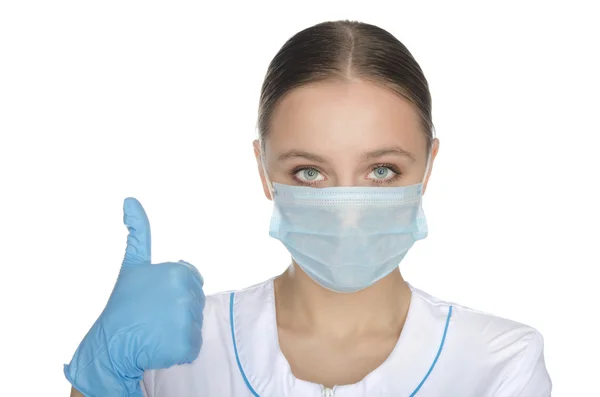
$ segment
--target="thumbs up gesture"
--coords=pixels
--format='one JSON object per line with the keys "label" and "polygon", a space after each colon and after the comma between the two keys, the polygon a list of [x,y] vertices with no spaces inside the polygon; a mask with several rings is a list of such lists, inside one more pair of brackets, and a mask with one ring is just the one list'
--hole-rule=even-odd
{"label": "thumbs up gesture", "polygon": [[151,242],[149,222],[142,205],[132,197],[124,201],[124,222],[129,231],[126,252],[115,287],[105,308],[77,349],[69,365],[65,365],[64,373],[73,386],[87,397],[129,396],[138,397],[143,396],[140,385],[144,370],[166,368],[178,364],[190,363],[198,357],[202,342],[201,332],[205,299],[202,288],[203,279],[195,267],[182,261],[157,264],[151,264]]}

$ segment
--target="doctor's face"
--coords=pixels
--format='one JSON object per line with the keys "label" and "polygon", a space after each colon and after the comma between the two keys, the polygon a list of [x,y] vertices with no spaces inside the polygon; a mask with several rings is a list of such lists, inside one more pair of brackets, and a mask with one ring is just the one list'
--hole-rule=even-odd
{"label": "doctor's face", "polygon": [[[346,82],[330,81],[306,85],[295,89],[288,93],[275,108],[270,121],[270,128],[264,143],[265,168],[272,182],[284,184],[316,187],[349,186],[404,186],[422,182],[426,171],[427,155],[427,137],[423,131],[416,107],[390,90],[372,83],[359,81]],[[260,144],[256,140],[255,149],[266,196],[270,197],[262,170],[260,154]],[[437,154],[438,143],[435,139],[432,148],[432,157]]]}

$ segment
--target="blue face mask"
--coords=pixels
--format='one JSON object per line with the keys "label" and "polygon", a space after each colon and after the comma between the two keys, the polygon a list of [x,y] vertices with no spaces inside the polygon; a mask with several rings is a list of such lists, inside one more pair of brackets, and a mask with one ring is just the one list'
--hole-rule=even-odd
{"label": "blue face mask", "polygon": [[389,274],[396,268],[416,241],[427,237],[427,226],[421,204],[423,185],[419,184],[403,187],[338,187],[318,188],[285,185],[273,183],[273,193],[274,209],[270,226],[270,236],[282,242],[289,251],[295,261],[315,282],[328,289],[338,292],[356,292],[372,285]]}

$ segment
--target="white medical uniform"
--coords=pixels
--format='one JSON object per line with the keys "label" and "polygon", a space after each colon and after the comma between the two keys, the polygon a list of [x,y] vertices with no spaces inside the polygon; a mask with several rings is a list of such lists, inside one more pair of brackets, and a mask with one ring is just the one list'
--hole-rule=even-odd
{"label": "white medical uniform", "polygon": [[544,362],[542,337],[536,330],[518,323],[481,313],[461,306],[442,301],[412,287],[412,297],[406,322],[395,349],[384,363],[358,383],[326,389],[321,386],[295,378],[278,345],[273,279],[241,291],[208,296],[204,312],[203,345],[198,359],[193,363],[145,373],[141,388],[147,397],[355,397],[363,396],[406,397],[550,397],[551,384]]}

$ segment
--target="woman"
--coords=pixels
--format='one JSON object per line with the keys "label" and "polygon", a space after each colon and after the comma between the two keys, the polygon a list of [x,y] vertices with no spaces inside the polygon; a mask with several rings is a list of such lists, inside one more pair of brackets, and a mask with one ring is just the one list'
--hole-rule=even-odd
{"label": "woman", "polygon": [[259,139],[253,144],[265,196],[275,203],[269,235],[281,241],[291,253],[292,263],[282,275],[245,290],[208,296],[204,304],[199,273],[185,262],[150,266],[149,232],[146,218],[138,202],[126,201],[126,223],[130,229],[129,245],[121,274],[107,307],[64,371],[73,385],[88,395],[144,395],[150,397],[205,396],[373,396],[550,397],[551,383],[544,365],[542,337],[532,328],[436,299],[404,282],[398,266],[414,243],[428,235],[421,204],[440,144],[433,134],[430,94],[425,76],[407,49],[394,36],[375,26],[356,22],[340,21],[319,24],[296,34],[284,45],[270,64],[262,89],[259,111]]}

